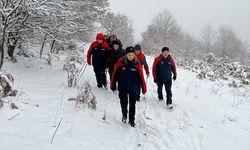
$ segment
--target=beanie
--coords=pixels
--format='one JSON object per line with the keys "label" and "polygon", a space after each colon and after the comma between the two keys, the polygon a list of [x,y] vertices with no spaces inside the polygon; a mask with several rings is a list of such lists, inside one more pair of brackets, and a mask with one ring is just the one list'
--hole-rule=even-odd
{"label": "beanie", "polygon": [[162,50],[162,52],[167,51],[169,52],[169,48],[167,47],[163,47]]}
{"label": "beanie", "polygon": [[135,48],[132,46],[130,46],[126,48],[126,54],[131,53],[135,53]]}
{"label": "beanie", "polygon": [[135,50],[140,50],[141,52],[141,45],[137,44],[135,46]]}
{"label": "beanie", "polygon": [[105,36],[101,33],[98,33],[96,37],[96,40],[101,39],[105,38],[103,37]]}

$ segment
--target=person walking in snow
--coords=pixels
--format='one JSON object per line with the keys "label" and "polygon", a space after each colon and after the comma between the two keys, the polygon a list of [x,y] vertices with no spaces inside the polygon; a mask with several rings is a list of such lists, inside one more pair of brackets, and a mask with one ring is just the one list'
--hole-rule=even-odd
{"label": "person walking in snow", "polygon": [[117,37],[117,36],[113,34],[114,35],[110,35],[107,42],[108,43],[110,48],[111,48],[113,47],[113,43],[114,41],[118,41],[121,49],[122,47],[123,49],[123,44],[121,42]]}
{"label": "person walking in snow", "polygon": [[172,100],[172,93],[171,89],[172,83],[172,72],[173,74],[173,80],[176,80],[177,74],[176,70],[176,66],[175,62],[173,58],[169,53],[169,48],[167,47],[163,47],[162,49],[162,53],[158,56],[155,59],[153,65],[153,69],[152,69],[154,81],[157,85],[157,91],[159,100],[162,101],[163,99],[162,89],[164,84],[167,96],[166,104],[169,109],[173,109]]}
{"label": "person walking in snow", "polygon": [[135,114],[136,106],[135,108],[136,102],[136,97],[140,89],[141,86],[142,88],[143,95],[147,92],[146,85],[143,74],[143,72],[141,64],[136,56],[134,47],[131,46],[126,48],[126,52],[125,56],[121,57],[116,64],[112,75],[112,79],[110,85],[111,90],[114,91],[116,90],[116,82],[118,82],[118,88],[121,107],[122,113],[122,122],[126,124],[128,109],[127,111],[128,104],[129,102],[129,123],[133,128],[135,125],[135,121],[134,123],[135,118]]}
{"label": "person walking in snow", "polygon": [[114,70],[114,67],[119,58],[122,58],[120,57],[124,56],[125,52],[125,50],[121,48],[120,43],[119,41],[113,41],[113,46],[111,50],[110,51],[109,66],[109,70],[110,80],[112,79],[112,75]]}
{"label": "person walking in snow", "polygon": [[[94,69],[95,74],[98,88],[103,88],[101,87],[107,88],[107,83],[105,70],[107,63],[108,55],[108,51],[109,45],[105,42],[103,41],[104,36],[102,33],[98,33],[96,37],[96,41],[95,41],[91,44],[87,53],[87,62],[90,66],[92,64]],[[92,63],[91,61],[91,55],[92,57]]]}
{"label": "person walking in snow", "polygon": [[[148,65],[146,59],[145,55],[144,54],[143,52],[142,54],[141,45],[137,44],[135,46],[135,51],[136,55],[140,61],[141,65],[143,66],[146,73],[147,78],[148,78],[150,74]],[[137,96],[137,101],[140,101],[140,96],[141,90],[140,90]]]}

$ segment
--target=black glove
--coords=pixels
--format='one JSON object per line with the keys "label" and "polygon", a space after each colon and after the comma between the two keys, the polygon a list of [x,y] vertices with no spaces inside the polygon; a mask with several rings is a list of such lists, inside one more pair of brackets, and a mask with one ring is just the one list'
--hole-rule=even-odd
{"label": "black glove", "polygon": [[154,79],[154,83],[157,83],[157,79]]}
{"label": "black glove", "polygon": [[173,78],[174,82],[176,79],[176,75],[174,75]]}
{"label": "black glove", "polygon": [[111,88],[112,91],[114,92],[116,89],[116,85],[113,85]]}

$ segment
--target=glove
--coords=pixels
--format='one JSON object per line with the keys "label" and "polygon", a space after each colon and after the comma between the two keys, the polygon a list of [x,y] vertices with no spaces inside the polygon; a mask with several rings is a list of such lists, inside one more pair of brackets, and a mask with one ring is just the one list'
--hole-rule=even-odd
{"label": "glove", "polygon": [[116,89],[116,85],[113,85],[111,88],[112,91],[114,92]]}
{"label": "glove", "polygon": [[157,83],[157,79],[154,79],[154,83]]}
{"label": "glove", "polygon": [[146,92],[144,91],[142,91],[142,92],[144,96]]}
{"label": "glove", "polygon": [[150,73],[146,73],[147,79],[150,75]]}
{"label": "glove", "polygon": [[173,78],[174,82],[176,79],[176,75],[174,75]]}

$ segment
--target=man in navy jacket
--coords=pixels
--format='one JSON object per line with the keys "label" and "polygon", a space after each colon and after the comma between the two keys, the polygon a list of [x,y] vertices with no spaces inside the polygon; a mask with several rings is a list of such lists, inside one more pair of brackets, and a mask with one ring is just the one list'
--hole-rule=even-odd
{"label": "man in navy jacket", "polygon": [[154,81],[157,85],[158,87],[157,91],[159,100],[163,100],[163,98],[162,89],[164,84],[167,95],[167,98],[166,103],[169,109],[171,109],[173,108],[172,103],[172,93],[171,89],[172,83],[172,72],[173,74],[173,80],[176,80],[177,74],[176,70],[176,66],[175,62],[173,58],[169,53],[169,48],[167,47],[163,47],[162,49],[162,53],[158,56],[155,59],[153,65],[153,71],[152,69]]}
{"label": "man in navy jacket", "polygon": [[[105,71],[107,65],[108,57],[108,51],[109,45],[105,42],[104,41],[104,36],[102,33],[98,33],[96,37],[96,41],[93,42],[90,47],[87,54],[87,62],[90,66],[92,64],[93,66],[97,82],[97,86],[100,88],[104,86],[104,88],[107,88],[106,74]],[[91,55],[92,57],[92,63],[91,62]]]}

